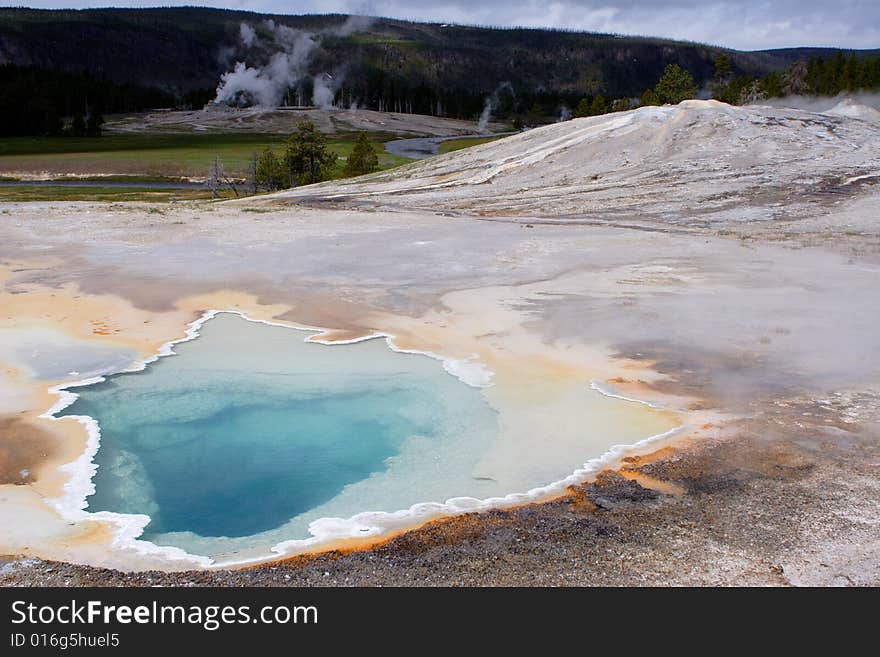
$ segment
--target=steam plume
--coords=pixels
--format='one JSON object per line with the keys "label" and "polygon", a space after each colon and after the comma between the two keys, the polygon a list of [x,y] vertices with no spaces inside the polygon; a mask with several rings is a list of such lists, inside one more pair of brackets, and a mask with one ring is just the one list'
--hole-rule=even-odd
{"label": "steam plume", "polygon": [[760,99],[756,104],[774,107],[799,109],[814,112],[826,112],[834,108],[841,103],[853,103],[880,110],[880,94],[865,92],[844,92],[836,96],[802,96],[794,95],[778,98]]}
{"label": "steam plume", "polygon": [[498,105],[501,92],[506,91],[515,97],[515,92],[510,82],[505,81],[500,83],[492,93],[492,94],[486,97],[483,109],[479,119],[477,128],[478,132],[487,132],[489,122],[493,113]]}
{"label": "steam plume", "polygon": [[[325,35],[330,35],[342,37],[368,29],[372,22],[371,18],[364,16],[349,16],[342,25],[315,32],[299,30],[268,19],[256,25],[241,22],[237,47],[238,58],[232,69],[223,74],[217,88],[214,103],[240,106],[279,107],[289,89],[301,89],[304,81],[309,77],[309,68],[316,49]],[[324,72],[314,76],[313,103],[321,107],[332,107],[334,98],[343,81],[344,76],[340,70],[332,74]],[[248,66],[247,60],[261,63]]]}

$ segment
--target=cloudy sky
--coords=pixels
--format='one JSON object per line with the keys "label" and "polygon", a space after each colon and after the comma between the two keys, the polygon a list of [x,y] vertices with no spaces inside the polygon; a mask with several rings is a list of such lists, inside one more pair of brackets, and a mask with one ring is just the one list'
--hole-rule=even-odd
{"label": "cloudy sky", "polygon": [[506,0],[247,0],[160,0],[151,3],[128,0],[26,0],[14,3],[46,8],[115,6],[201,5],[286,14],[340,12],[470,24],[539,27],[562,27],[582,30],[668,37],[716,44],[741,49],[756,49],[795,46],[833,46],[851,48],[880,48],[880,0],[528,0],[513,2]]}

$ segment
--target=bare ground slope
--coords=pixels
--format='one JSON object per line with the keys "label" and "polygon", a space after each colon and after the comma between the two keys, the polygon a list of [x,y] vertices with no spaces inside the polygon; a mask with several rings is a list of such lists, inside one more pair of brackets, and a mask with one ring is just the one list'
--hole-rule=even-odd
{"label": "bare ground slope", "polygon": [[[301,121],[311,121],[323,132],[329,134],[354,131],[385,132],[402,135],[443,137],[476,133],[476,122],[434,116],[355,109],[290,108],[269,110],[260,108],[236,108],[219,105],[210,105],[202,109],[183,111],[156,111],[110,118],[104,126],[109,133],[227,133],[290,134]],[[494,129],[502,129],[501,124],[491,124]]]}

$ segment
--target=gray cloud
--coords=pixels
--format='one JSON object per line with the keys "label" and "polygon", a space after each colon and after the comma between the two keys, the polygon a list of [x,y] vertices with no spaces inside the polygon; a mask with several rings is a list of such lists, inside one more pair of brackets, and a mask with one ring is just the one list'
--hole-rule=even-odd
{"label": "gray cloud", "polygon": [[[438,22],[505,26],[554,27],[612,33],[658,36],[704,42],[742,49],[758,49],[797,46],[832,46],[848,48],[880,48],[880,4],[875,0],[783,0],[777,1],[755,0],[528,0],[512,3],[507,0],[483,0],[477,3],[466,0],[377,0],[366,5],[355,0],[302,0],[294,5],[283,0],[162,0],[162,5],[199,5],[275,13],[360,13]],[[30,6],[43,7],[150,6],[146,3],[117,0],[82,2],[75,0],[38,0]]]}

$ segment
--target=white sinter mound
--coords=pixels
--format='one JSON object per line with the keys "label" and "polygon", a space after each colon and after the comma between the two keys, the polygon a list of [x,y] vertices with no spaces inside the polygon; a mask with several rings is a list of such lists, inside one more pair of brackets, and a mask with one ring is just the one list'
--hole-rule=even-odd
{"label": "white sinter mound", "polygon": [[835,116],[854,118],[868,121],[880,123],[880,111],[869,106],[857,102],[849,98],[844,98],[832,108],[822,113]]}
{"label": "white sinter mound", "polygon": [[[684,225],[703,225],[719,221],[786,219],[810,211],[824,213],[838,200],[876,192],[872,184],[880,170],[880,124],[867,120],[870,108],[850,107],[822,114],[797,110],[755,106],[735,107],[715,101],[690,100],[675,106],[652,107],[574,120],[538,128],[500,140],[365,177],[298,188],[269,197],[269,202],[296,203],[319,201],[387,209],[419,209],[487,216],[518,216],[587,221],[645,220]],[[846,182],[858,178],[859,185]]]}

